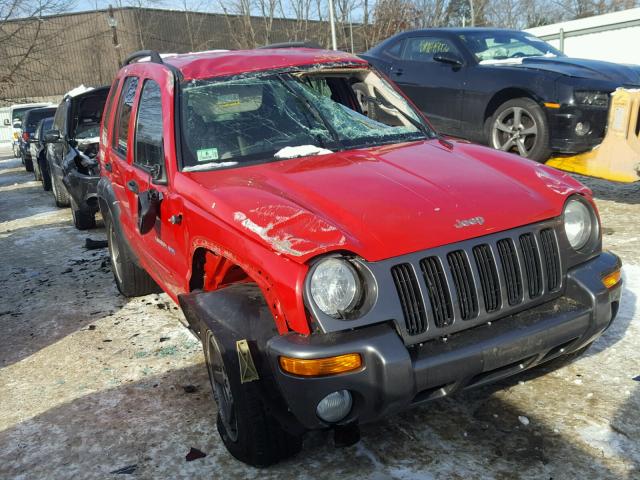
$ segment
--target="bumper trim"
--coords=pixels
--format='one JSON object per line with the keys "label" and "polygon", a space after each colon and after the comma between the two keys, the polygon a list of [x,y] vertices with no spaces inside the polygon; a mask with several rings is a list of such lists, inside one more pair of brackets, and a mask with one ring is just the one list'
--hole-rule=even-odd
{"label": "bumper trim", "polygon": [[[366,422],[400,411],[412,405],[447,395],[457,390],[483,385],[512,375],[561,355],[572,352],[591,342],[607,329],[616,313],[621,291],[621,283],[608,290],[601,282],[601,276],[621,266],[618,256],[605,252],[568,272],[564,296],[490,323],[486,323],[451,335],[445,340],[435,339],[409,347],[405,346],[392,321],[351,331],[307,336],[292,334],[271,338],[265,347],[278,385],[291,411],[301,424],[310,429],[327,427],[315,414],[316,403],[335,390],[348,389],[352,394],[355,403],[352,412],[339,423]],[[278,365],[278,356],[309,358],[340,355],[347,352],[360,353],[364,362],[361,370],[327,377],[299,378],[282,372]]]}

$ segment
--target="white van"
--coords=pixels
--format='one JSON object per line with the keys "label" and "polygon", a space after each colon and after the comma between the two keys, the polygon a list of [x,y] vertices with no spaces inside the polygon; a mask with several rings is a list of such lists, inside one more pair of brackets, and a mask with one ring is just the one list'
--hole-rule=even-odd
{"label": "white van", "polygon": [[49,103],[30,103],[28,104],[20,104],[12,105],[9,109],[10,113],[9,118],[5,117],[3,123],[5,127],[12,127],[12,138],[13,152],[15,157],[20,157],[20,154],[18,141],[23,129],[21,128],[25,113],[31,109],[40,107],[53,106]]}

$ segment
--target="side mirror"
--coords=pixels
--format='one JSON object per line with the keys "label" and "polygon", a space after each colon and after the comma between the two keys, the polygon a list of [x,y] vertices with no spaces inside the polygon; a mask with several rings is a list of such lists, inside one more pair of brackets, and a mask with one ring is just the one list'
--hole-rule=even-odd
{"label": "side mirror", "polygon": [[45,143],[56,143],[60,141],[60,132],[57,130],[49,130],[45,132],[45,136],[44,137]]}
{"label": "side mirror", "polygon": [[434,61],[455,66],[461,66],[463,63],[462,59],[456,54],[451,52],[442,52],[434,54],[433,59]]}
{"label": "side mirror", "polygon": [[7,118],[5,118],[3,123],[5,127],[6,126],[11,126],[11,123],[9,119]]}
{"label": "side mirror", "polygon": [[160,213],[160,205],[162,201],[162,194],[154,189],[139,192],[138,197],[138,229],[140,233],[144,235],[152,230],[156,224],[156,220]]}

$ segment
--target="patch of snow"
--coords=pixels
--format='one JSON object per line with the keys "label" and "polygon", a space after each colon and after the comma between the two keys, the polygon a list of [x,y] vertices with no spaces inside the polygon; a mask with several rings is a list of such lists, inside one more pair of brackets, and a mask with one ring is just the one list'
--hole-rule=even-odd
{"label": "patch of snow", "polygon": [[64,96],[75,97],[90,91],[94,90],[94,88],[92,87],[87,87],[82,84],[67,92]]}
{"label": "patch of snow", "polygon": [[201,171],[212,170],[225,167],[233,166],[239,163],[231,160],[230,162],[212,162],[190,166],[183,168],[182,172],[190,172]]}
{"label": "patch of snow", "polygon": [[300,146],[288,146],[281,149],[275,153],[274,157],[278,159],[288,159],[293,158],[310,156],[317,155],[324,155],[329,154],[333,151],[312,145],[302,145]]}
{"label": "patch of snow", "polygon": [[530,420],[525,416],[518,416],[518,420],[521,421],[519,422],[525,426],[527,426],[530,424]]}
{"label": "patch of snow", "polygon": [[481,60],[479,63],[481,65],[500,65],[507,64],[505,65],[514,64],[522,64],[523,60],[522,56],[521,58],[494,59]]}

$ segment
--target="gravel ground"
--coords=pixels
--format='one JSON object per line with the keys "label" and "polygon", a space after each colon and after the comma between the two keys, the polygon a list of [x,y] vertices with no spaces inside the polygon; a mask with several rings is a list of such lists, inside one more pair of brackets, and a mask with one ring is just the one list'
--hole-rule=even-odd
{"label": "gravel ground", "polygon": [[[461,479],[640,478],[640,355],[637,348],[640,320],[636,309],[640,292],[640,263],[636,248],[640,227],[637,217],[640,189],[638,185],[622,186],[585,178],[585,182],[596,192],[605,230],[605,245],[624,257],[626,281],[622,309],[613,327],[578,362],[540,377],[540,371],[488,388],[482,388],[420,407],[362,429],[362,442],[346,449],[334,449],[330,436],[319,432],[308,437],[301,455],[267,470],[250,469],[229,456],[217,436],[214,420],[215,408],[210,392],[200,346],[180,324],[181,313],[165,294],[128,300],[117,294],[109,267],[106,250],[85,250],[84,238],[105,239],[103,228],[81,233],[72,227],[69,209],[56,209],[52,200],[14,158],[0,154],[0,398],[0,479],[79,478],[232,478]],[[187,463],[185,456],[193,446],[207,455]]]}

